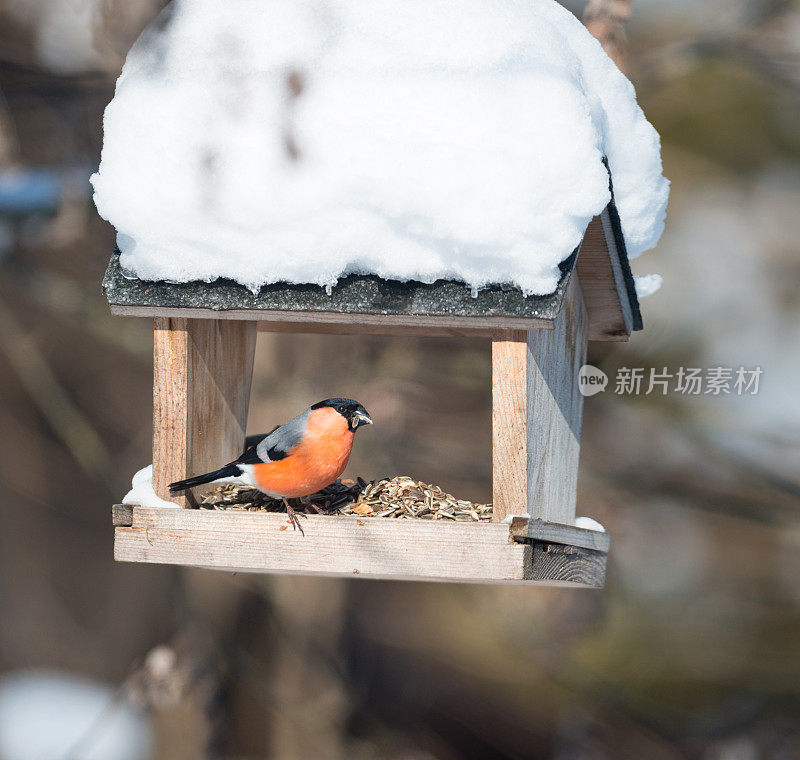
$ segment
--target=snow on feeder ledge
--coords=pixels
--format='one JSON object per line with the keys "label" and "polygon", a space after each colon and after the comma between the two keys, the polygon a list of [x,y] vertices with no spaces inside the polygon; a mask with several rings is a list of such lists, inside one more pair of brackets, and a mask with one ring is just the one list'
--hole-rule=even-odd
{"label": "snow on feeder ledge", "polygon": [[257,330],[462,335],[492,339],[494,518],[489,524],[310,516],[305,538],[285,528],[280,514],[134,507],[115,508],[117,559],[279,572],[602,586],[608,535],[574,526],[582,402],[576,383],[588,340],[625,340],[643,325],[628,259],[655,245],[663,228],[669,185],[662,175],[658,137],[637,106],[632,87],[576,18],[552,0],[475,0],[467,4],[431,0],[397,3],[350,0],[288,2],[182,0],[133,46],[106,114],[102,166],[93,178],[97,208],[118,230],[118,244],[103,283],[114,314],[155,317],[153,488],[157,497],[190,507],[167,493],[166,483],[217,467],[242,451]]}

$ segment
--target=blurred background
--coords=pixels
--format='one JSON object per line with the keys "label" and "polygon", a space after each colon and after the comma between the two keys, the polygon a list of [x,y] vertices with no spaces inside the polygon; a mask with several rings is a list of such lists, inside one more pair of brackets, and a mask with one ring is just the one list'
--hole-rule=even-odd
{"label": "blurred background", "polygon": [[[593,344],[589,359],[612,377],[620,367],[763,367],[758,396],[617,395],[611,389],[586,401],[578,513],[596,518],[613,534],[606,590],[594,591],[236,575],[183,568],[114,564],[109,507],[128,490],[131,475],[150,461],[152,328],[148,320],[112,318],[99,288],[115,233],[93,210],[88,177],[100,160],[103,113],[130,44],[163,7],[161,0],[1,0],[0,19],[0,759],[196,760],[200,758],[477,758],[783,760],[800,757],[800,3],[787,0],[645,0],[590,3],[588,22],[636,84],[641,104],[663,138],[665,172],[673,184],[666,233],[658,249],[632,264],[636,273],[661,272],[664,288],[642,303],[646,329],[627,344]],[[260,335],[249,428],[265,431],[320,397],[343,394],[361,399],[377,420],[371,445],[357,446],[347,474],[367,478],[404,473],[477,501],[490,499],[489,343],[470,340]],[[566,3],[579,16],[586,2]]]}

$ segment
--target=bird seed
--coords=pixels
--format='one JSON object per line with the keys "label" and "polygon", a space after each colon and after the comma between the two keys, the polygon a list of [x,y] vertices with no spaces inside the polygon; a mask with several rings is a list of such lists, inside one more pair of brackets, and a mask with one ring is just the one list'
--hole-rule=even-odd
{"label": "bird seed", "polygon": [[[417,481],[404,475],[367,482],[362,479],[337,481],[321,491],[308,497],[288,500],[297,512],[332,514],[402,519],[470,521],[491,521],[493,514],[492,504],[478,504],[465,500],[457,499],[437,486]],[[253,488],[224,483],[202,497],[201,508],[219,510],[230,509],[250,511],[283,512],[285,508],[281,500],[272,499]]]}

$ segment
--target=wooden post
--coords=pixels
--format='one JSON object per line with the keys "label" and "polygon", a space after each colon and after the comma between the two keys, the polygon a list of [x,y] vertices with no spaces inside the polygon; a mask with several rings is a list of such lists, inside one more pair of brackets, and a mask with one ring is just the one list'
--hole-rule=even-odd
{"label": "wooden post", "polygon": [[493,521],[500,521],[508,515],[521,515],[527,510],[527,331],[499,331],[492,339],[492,442],[493,464]]}
{"label": "wooden post", "polygon": [[511,514],[528,514],[534,519],[570,525],[574,522],[582,408],[582,397],[578,390],[578,371],[585,362],[588,336],[588,320],[577,275],[573,274],[561,313],[550,330],[498,333],[492,342],[493,432],[493,488],[494,520],[499,521]]}
{"label": "wooden post", "polygon": [[577,275],[573,275],[561,312],[550,331],[535,330],[528,333],[527,391],[527,427],[528,512],[532,518],[569,525],[574,524],[583,404],[583,398],[578,389],[578,373],[586,358],[588,335],[588,320]]}
{"label": "wooden post", "polygon": [[186,507],[195,506],[191,495],[169,496],[168,483],[214,469],[238,457],[244,441],[255,348],[256,322],[158,317],[154,326],[154,377],[153,448],[154,488],[158,496]]}

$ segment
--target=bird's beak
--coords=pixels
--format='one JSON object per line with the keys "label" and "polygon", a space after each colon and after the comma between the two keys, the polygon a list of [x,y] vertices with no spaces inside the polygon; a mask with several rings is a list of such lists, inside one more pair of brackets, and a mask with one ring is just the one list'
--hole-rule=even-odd
{"label": "bird's beak", "polygon": [[355,416],[357,420],[357,424],[356,427],[367,424],[373,424],[371,417],[364,411],[356,411]]}

